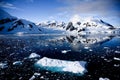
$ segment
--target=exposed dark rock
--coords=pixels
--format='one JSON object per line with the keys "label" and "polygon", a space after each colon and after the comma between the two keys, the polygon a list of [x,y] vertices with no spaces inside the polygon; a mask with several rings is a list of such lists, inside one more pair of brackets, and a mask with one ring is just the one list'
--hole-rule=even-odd
{"label": "exposed dark rock", "polygon": [[101,20],[100,19],[101,22],[111,27],[112,28],[114,28],[114,26]]}
{"label": "exposed dark rock", "polygon": [[3,24],[14,21],[18,18],[9,19],[11,18],[8,18],[0,20],[0,24]]}
{"label": "exposed dark rock", "polygon": [[30,28],[33,28],[33,25],[29,24]]}
{"label": "exposed dark rock", "polygon": [[77,32],[85,31],[85,28],[81,29]]}
{"label": "exposed dark rock", "polygon": [[81,22],[77,22],[78,25],[81,25]]}

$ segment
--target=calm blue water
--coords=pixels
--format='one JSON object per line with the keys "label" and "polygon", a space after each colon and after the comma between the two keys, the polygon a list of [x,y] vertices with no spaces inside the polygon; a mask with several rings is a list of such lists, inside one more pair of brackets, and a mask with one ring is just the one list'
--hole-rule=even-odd
{"label": "calm blue water", "polygon": [[[31,78],[31,76],[36,72],[41,74],[38,76],[36,76],[35,80],[42,80],[40,79],[47,80],[81,80],[99,80],[100,77],[106,77],[110,79],[114,78],[114,80],[119,80],[120,78],[119,71],[120,73],[120,36],[116,35],[79,35],[75,36],[71,35],[26,35],[22,36],[14,35],[0,35],[0,63],[4,63],[7,65],[2,68],[1,66],[0,71],[0,80],[27,80]],[[34,63],[39,59],[27,59],[27,58],[31,53],[35,53],[41,55],[39,56],[46,57],[56,59],[66,60],[75,61],[86,61],[87,63],[86,68],[88,72],[81,76],[76,75],[71,73],[65,73],[53,72],[45,70],[35,69],[34,67]],[[23,64],[14,65],[12,64],[16,61],[19,61]],[[65,53],[61,52],[63,51],[68,51]]]}

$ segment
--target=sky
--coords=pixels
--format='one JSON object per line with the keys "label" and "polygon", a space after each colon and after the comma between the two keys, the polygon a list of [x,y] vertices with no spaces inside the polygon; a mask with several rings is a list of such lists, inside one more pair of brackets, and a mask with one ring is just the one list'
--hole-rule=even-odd
{"label": "sky", "polygon": [[0,8],[1,8],[9,13],[14,16],[18,17],[19,18],[23,18],[32,21],[36,23],[38,23],[51,20],[62,21],[68,22],[69,21],[72,19],[79,17],[82,18],[89,17],[93,17],[101,19],[109,23],[110,23],[115,26],[120,26],[120,0],[0,0]]}

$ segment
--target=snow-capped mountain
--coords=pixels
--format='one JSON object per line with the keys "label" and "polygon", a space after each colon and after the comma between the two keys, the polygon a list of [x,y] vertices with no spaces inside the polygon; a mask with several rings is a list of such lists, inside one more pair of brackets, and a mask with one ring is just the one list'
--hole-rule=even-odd
{"label": "snow-capped mountain", "polygon": [[0,15],[1,13],[0,18],[0,33],[4,34],[11,33],[41,33],[40,27],[39,29],[33,22],[28,21],[24,19],[19,19],[13,16],[12,16],[8,13],[2,10],[0,10]]}
{"label": "snow-capped mountain", "polygon": [[65,30],[66,24],[63,22],[58,22],[54,20],[52,21],[42,22],[38,24],[38,26],[44,33],[45,34],[66,34],[66,28]]}
{"label": "snow-capped mountain", "polygon": [[66,25],[66,30],[71,32],[75,32],[83,34],[84,33],[85,34],[98,33],[112,33],[115,28],[114,29],[114,25],[113,27],[112,25],[108,23],[103,21],[104,20],[99,19],[101,20],[93,18],[92,18],[88,19],[84,19],[83,21],[72,22],[69,22],[67,26]]}
{"label": "snow-capped mountain", "polygon": [[115,30],[114,26],[113,26],[110,24],[100,19],[90,18],[84,19],[80,21],[72,21],[67,23],[63,22],[58,22],[54,20],[52,21],[43,22],[38,25],[35,24],[35,23],[28,21],[24,19],[19,19],[2,10],[0,10],[0,32],[1,34],[16,33],[20,34],[23,33],[36,33],[51,34],[51,33],[54,34],[67,34],[65,33],[70,34],[91,34],[104,33],[102,34],[107,33],[113,33]]}
{"label": "snow-capped mountain", "polygon": [[100,19],[90,18],[86,18],[84,19],[80,21],[81,20],[77,21],[79,20],[75,21],[76,20],[72,21],[71,21],[67,23],[63,22],[51,21],[40,23],[39,26],[44,27],[58,29],[58,30],[62,29],[66,31],[66,33],[75,34],[93,34],[104,33],[102,34],[106,33],[110,33],[109,34],[114,32],[115,31],[115,27],[108,23]]}
{"label": "snow-capped mountain", "polygon": [[48,27],[53,28],[51,27],[58,28],[65,28],[66,24],[67,23],[61,22],[57,22],[59,21],[51,20],[53,21],[42,22],[38,25],[44,27]]}

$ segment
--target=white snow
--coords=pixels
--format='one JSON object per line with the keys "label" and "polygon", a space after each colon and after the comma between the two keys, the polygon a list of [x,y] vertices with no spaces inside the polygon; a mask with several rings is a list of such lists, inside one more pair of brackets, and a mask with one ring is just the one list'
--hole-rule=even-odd
{"label": "white snow", "polygon": [[45,57],[43,57],[43,58],[39,60],[39,61],[35,63],[36,66],[41,67],[44,69],[57,72],[66,72],[79,73],[84,74],[87,70],[85,68],[86,62],[84,61],[69,61],[65,60],[53,59]]}
{"label": "white snow", "polygon": [[[5,23],[0,25],[0,27],[4,27],[5,28],[1,31],[0,32],[0,33],[5,34],[7,34],[12,33],[12,34],[16,33],[16,34],[21,36],[23,33],[27,33],[34,34],[32,33],[43,34],[70,34],[74,35],[79,34],[109,34],[113,33],[114,30],[108,29],[112,27],[110,26],[106,23],[101,21],[100,19],[96,19],[92,17],[85,18],[81,19],[79,15],[77,15],[77,14],[73,16],[70,20],[72,22],[75,29],[76,30],[71,31],[67,30],[66,32],[66,25],[67,27],[68,23],[53,21],[50,21],[42,23],[41,22],[39,26],[36,25],[32,22],[28,21],[24,19],[19,19],[12,16],[6,12],[1,10],[0,9],[0,14],[3,16],[0,16],[0,19],[10,18],[9,19],[13,18],[11,19],[15,18],[16,20],[14,21]],[[16,21],[20,21],[19,20],[23,23],[23,25],[19,25],[19,22]],[[14,30],[8,31],[8,30],[10,28]],[[79,31],[83,29],[84,29],[84,31]],[[78,24],[78,22],[80,23],[82,24]],[[15,25],[18,24],[17,26]],[[14,25],[14,29],[13,27]]]}
{"label": "white snow", "polygon": [[39,27],[41,30],[43,34],[65,34],[66,33],[65,29],[60,28],[58,27],[59,28],[55,27]]}
{"label": "white snow", "polygon": [[[80,34],[110,34],[114,33],[112,32],[116,30],[113,30],[109,29],[112,27],[110,26],[109,25],[109,24],[99,19],[92,17],[86,17],[81,19],[81,17],[80,16],[76,14],[76,15],[73,16],[70,20],[73,24],[74,27],[78,29],[77,30],[71,31],[69,32],[72,32],[73,35],[73,31],[76,35],[75,31],[76,32],[77,32]],[[80,29],[86,29],[83,31],[78,32]],[[82,23],[79,25],[76,23],[78,22]]]}
{"label": "white snow", "polygon": [[35,53],[31,53],[29,56],[29,58],[39,58],[41,56]]}
{"label": "white snow", "polygon": [[77,14],[73,15],[75,16],[71,16],[73,17],[70,19],[71,23],[72,21],[74,25],[78,22],[82,21],[81,20],[80,16]]}

